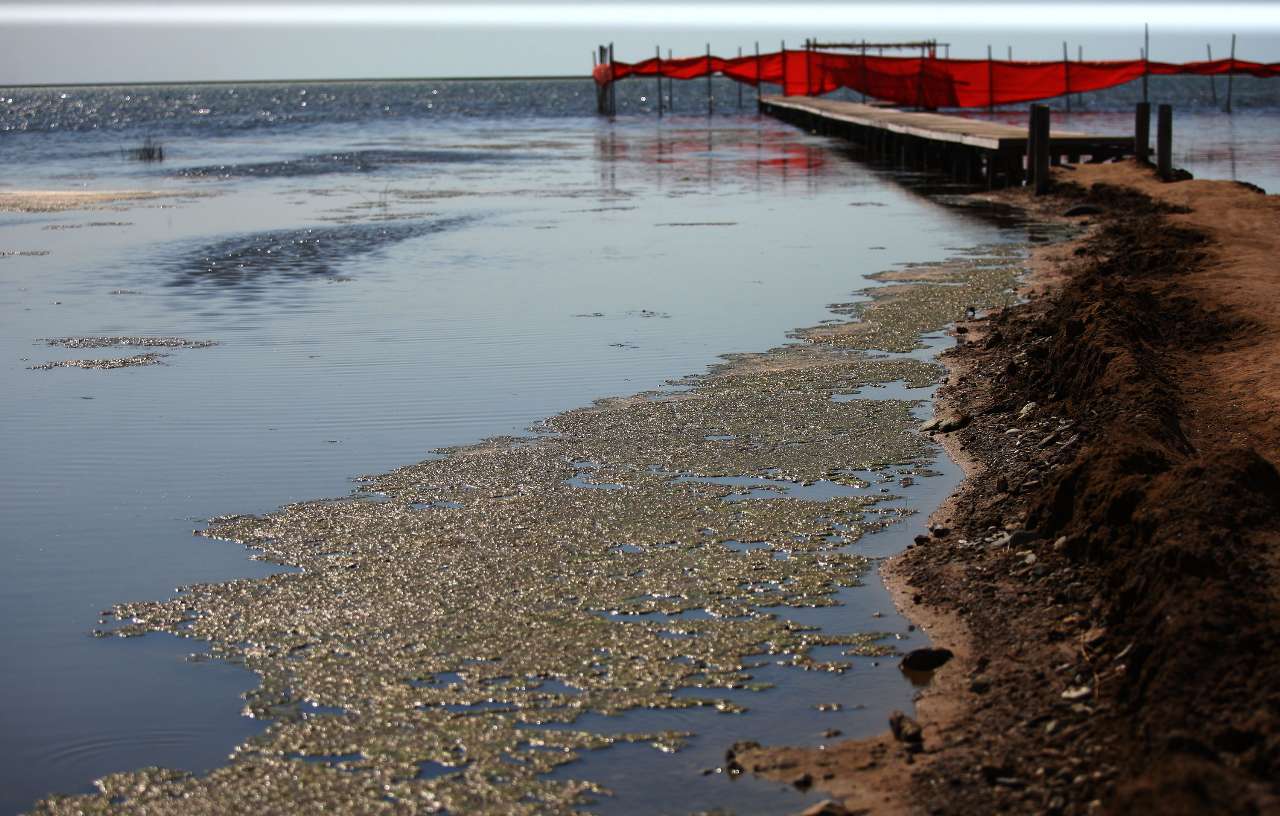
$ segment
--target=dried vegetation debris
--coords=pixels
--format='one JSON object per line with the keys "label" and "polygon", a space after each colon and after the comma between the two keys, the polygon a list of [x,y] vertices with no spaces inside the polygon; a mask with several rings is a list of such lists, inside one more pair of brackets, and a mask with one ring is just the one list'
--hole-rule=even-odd
{"label": "dried vegetation debris", "polygon": [[[112,613],[118,624],[97,634],[128,636],[160,631],[209,642],[209,657],[242,663],[263,679],[247,696],[247,713],[274,721],[265,733],[239,746],[228,765],[199,778],[154,769],[106,777],[97,796],[52,797],[39,805],[42,814],[103,810],[193,813],[261,808],[474,813],[570,813],[598,786],[543,776],[585,751],[626,739],[676,751],[687,734],[600,734],[573,727],[581,713],[615,714],[632,709],[711,706],[726,712],[742,710],[715,690],[761,688],[750,675],[754,655],[813,670],[843,671],[848,664],[813,660],[814,646],[845,645],[847,655],[883,651],[874,632],[826,633],[786,620],[787,608],[832,605],[835,590],[857,584],[870,562],[849,547],[865,530],[881,526],[896,497],[876,491],[807,502],[780,496],[728,502],[741,488],[687,477],[762,477],[781,487],[823,481],[866,486],[854,472],[927,462],[934,451],[915,431],[908,400],[832,400],[866,384],[899,381],[923,385],[937,380],[938,367],[909,357],[878,358],[840,346],[827,326],[822,341],[731,358],[706,375],[682,380],[688,391],[606,400],[550,418],[533,438],[499,438],[441,452],[444,456],[365,479],[361,493],[347,499],[292,504],[271,515],[215,518],[203,534],[261,549],[261,558],[302,568],[300,572],[190,587],[170,601],[120,604]],[[932,311],[935,331],[973,305],[992,306],[1012,284],[1015,268],[1002,264],[1003,282],[987,277],[955,299],[965,280],[919,284],[948,305]],[[872,305],[861,315],[867,324],[901,318],[902,310]],[[875,336],[901,337],[921,331],[913,317],[909,328],[886,328]],[[681,688],[703,689],[700,699],[674,695]],[[928,291],[897,296],[929,303]],[[734,549],[736,542],[765,542],[760,548]]]}
{"label": "dried vegetation debris", "polygon": [[99,336],[80,337],[41,338],[47,345],[68,348],[98,348],[121,347],[163,348],[205,348],[218,345],[217,341],[205,340],[194,340],[178,337]]}
{"label": "dried vegetation debris", "polygon": [[30,366],[29,370],[51,370],[57,368],[74,368],[104,370],[110,370],[163,364],[161,359],[170,355],[160,353],[145,353],[118,358],[78,359],[53,361]]}
{"label": "dried vegetation debris", "polygon": [[[204,340],[193,340],[177,337],[97,336],[78,337],[41,338],[49,346],[77,349],[126,348],[154,348],[187,349],[206,348],[218,345],[218,341]],[[30,366],[29,370],[51,370],[57,368],[74,368],[104,370],[111,370],[162,364],[162,359],[171,355],[167,353],[147,352],[125,357],[113,358],[77,359],[53,361]]]}

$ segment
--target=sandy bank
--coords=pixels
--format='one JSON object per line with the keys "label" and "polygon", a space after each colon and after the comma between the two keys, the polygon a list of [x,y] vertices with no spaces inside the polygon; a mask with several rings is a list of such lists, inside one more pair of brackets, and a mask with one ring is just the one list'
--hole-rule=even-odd
{"label": "sandy bank", "polygon": [[916,746],[890,736],[827,747],[827,751],[760,750],[740,758],[745,767],[782,779],[806,773],[851,809],[882,813],[1276,813],[1280,759],[1277,571],[1280,549],[1280,425],[1273,410],[1280,387],[1280,299],[1280,200],[1230,182],[1160,183],[1145,169],[1126,163],[1058,171],[1058,195],[1037,201],[1011,193],[1000,197],[1053,219],[1083,203],[1087,228],[1076,242],[1038,250],[1027,303],[963,326],[966,343],[944,357],[950,369],[940,408],[964,417],[965,427],[942,437],[969,475],[961,490],[935,516],[936,532],[890,564],[886,573],[906,612],[958,656],[940,670],[917,710],[924,739]]}
{"label": "sandy bank", "polygon": [[151,191],[66,191],[44,190],[0,190],[0,212],[59,212],[68,210],[83,209],[119,202],[173,197],[190,193]]}

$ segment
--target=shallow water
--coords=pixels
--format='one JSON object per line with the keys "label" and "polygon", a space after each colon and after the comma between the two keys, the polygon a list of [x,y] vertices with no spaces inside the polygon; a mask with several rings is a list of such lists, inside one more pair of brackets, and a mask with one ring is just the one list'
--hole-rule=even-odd
{"label": "shallow water", "polygon": [[[955,246],[1017,240],[1024,235],[933,203],[795,129],[749,117],[634,118],[611,125],[593,117],[547,116],[548,93],[516,118],[492,118],[486,88],[453,87],[457,115],[423,118],[421,89],[394,89],[416,115],[384,115],[368,86],[341,103],[340,115],[301,115],[298,89],[280,85],[273,108],[259,98],[220,117],[187,91],[164,90],[166,102],[138,111],[120,102],[129,90],[81,92],[0,116],[41,126],[0,140],[10,183],[17,187],[180,190],[197,194],[102,211],[3,216],[0,250],[49,254],[0,256],[0,440],[0,511],[6,567],[0,586],[5,661],[0,674],[0,810],[12,813],[51,791],[82,792],[97,775],[156,763],[198,771],[212,767],[260,724],[237,715],[255,678],[238,668],[183,661],[195,645],[155,636],[129,640],[91,638],[98,612],[118,600],[165,597],[178,585],[271,573],[239,547],[189,536],[202,520],[224,513],[266,512],[286,502],[345,494],[353,476],[421,459],[432,448],[523,430],[539,419],[598,397],[635,392],[703,368],[723,352],[767,349],[867,283],[863,276],[900,263],[941,259]],[[881,714],[797,712],[763,702],[754,707],[797,742],[820,740],[826,726],[857,734],[881,727],[884,707],[909,705],[910,687],[886,661],[844,675],[803,679],[844,684],[849,699],[873,699]],[[39,338],[88,335],[160,335],[219,341],[213,348],[173,349],[163,365],[107,371],[27,368],[49,360],[127,355],[132,350],[52,348]],[[611,752],[650,751],[654,767],[701,771],[743,720],[704,711],[727,730],[703,725],[701,741],[674,756],[625,745],[584,761],[608,778]],[[876,584],[848,591],[842,622],[911,636]],[[160,166],[126,162],[116,150],[145,132],[162,136],[170,159]],[[924,514],[859,542],[858,553],[894,552]],[[954,474],[920,482],[920,508],[949,491]],[[767,801],[759,781],[738,780],[741,804]],[[606,807],[635,808],[626,794]]]}

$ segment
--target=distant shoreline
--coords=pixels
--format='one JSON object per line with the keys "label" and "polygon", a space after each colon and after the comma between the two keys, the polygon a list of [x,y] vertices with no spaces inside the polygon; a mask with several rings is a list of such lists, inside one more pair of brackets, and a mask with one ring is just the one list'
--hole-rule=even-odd
{"label": "distant shoreline", "polygon": [[497,81],[590,80],[591,75],[568,75],[427,77],[361,78],[279,79],[166,81],[59,83],[0,84],[0,88],[13,89],[99,88],[111,87],[184,86],[224,86],[247,85],[299,84],[405,83],[420,82]]}

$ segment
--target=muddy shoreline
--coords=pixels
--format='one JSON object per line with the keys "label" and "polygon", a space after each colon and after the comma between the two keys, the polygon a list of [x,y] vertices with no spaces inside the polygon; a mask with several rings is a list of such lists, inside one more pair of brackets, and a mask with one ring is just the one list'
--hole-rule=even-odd
{"label": "muddy shoreline", "polygon": [[956,328],[963,343],[941,358],[949,370],[938,410],[963,418],[957,431],[938,435],[967,474],[961,489],[933,516],[934,531],[889,565],[885,575],[905,614],[955,653],[918,704],[922,740],[901,731],[824,750],[758,749],[739,758],[746,767],[776,779],[807,773],[836,798],[823,812],[926,813],[1264,813],[1279,809],[1280,747],[1276,570],[1280,539],[1280,439],[1274,412],[1280,327],[1275,270],[1280,201],[1229,181],[1161,184],[1143,167],[1119,164],[1056,171],[1056,195],[1039,201],[1013,192],[995,197],[1056,221],[1074,207],[1085,230],[1076,240],[1037,250],[1022,304]]}

